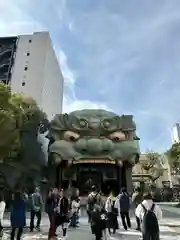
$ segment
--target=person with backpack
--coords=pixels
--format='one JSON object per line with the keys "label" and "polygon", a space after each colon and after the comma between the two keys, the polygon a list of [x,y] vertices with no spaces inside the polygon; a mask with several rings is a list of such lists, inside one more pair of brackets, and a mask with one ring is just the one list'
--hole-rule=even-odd
{"label": "person with backpack", "polygon": [[36,187],[34,192],[31,197],[32,204],[31,205],[31,211],[30,215],[31,213],[30,228],[31,233],[34,229],[34,220],[35,216],[37,217],[37,221],[36,228],[38,230],[40,230],[41,217],[43,202],[42,196],[40,192],[40,188],[38,187]]}
{"label": "person with backpack", "polygon": [[[143,198],[141,191],[142,190],[138,187],[134,189],[136,190],[135,191],[132,196],[132,203],[133,209],[136,209],[138,205],[142,202]],[[136,230],[138,231],[142,230],[140,228],[140,220],[136,215],[136,223],[137,227],[136,225]]]}
{"label": "person with backpack", "polygon": [[143,197],[144,199],[137,207],[135,212],[136,216],[140,219],[141,223],[141,227],[142,237],[143,240],[160,240],[159,223],[158,221],[162,218],[162,211],[158,205],[153,202],[151,194],[145,194]]}
{"label": "person with backpack", "polygon": [[119,202],[120,214],[122,222],[122,224],[125,230],[128,230],[126,229],[131,228],[131,222],[129,214],[130,208],[130,199],[128,194],[126,188],[123,187],[121,190],[121,193],[118,198],[119,198]]}
{"label": "person with backpack", "polygon": [[92,188],[92,192],[88,195],[87,204],[87,211],[89,222],[91,221],[91,213],[94,209],[94,205],[97,204],[101,206],[103,206],[103,200],[101,195],[97,190],[96,186],[93,185]]}
{"label": "person with backpack", "polygon": [[118,219],[117,221],[118,214],[119,204],[119,200],[116,196],[114,191],[111,191],[111,193],[109,197],[108,197],[105,205],[105,209],[107,213],[108,219],[108,230],[110,235],[111,233],[111,229],[113,229],[113,234],[115,234],[117,229],[118,229]]}

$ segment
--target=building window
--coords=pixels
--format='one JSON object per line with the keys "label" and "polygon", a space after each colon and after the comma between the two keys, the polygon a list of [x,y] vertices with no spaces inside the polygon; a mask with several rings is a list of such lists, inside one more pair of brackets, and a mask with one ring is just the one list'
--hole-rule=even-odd
{"label": "building window", "polygon": [[31,54],[28,52],[27,55],[28,56]]}
{"label": "building window", "polygon": [[28,69],[28,67],[26,67],[25,66],[24,71],[27,71]]}
{"label": "building window", "polygon": [[25,86],[25,82],[22,82],[22,86]]}
{"label": "building window", "polygon": [[33,42],[31,41],[33,40],[29,40],[29,43]]}

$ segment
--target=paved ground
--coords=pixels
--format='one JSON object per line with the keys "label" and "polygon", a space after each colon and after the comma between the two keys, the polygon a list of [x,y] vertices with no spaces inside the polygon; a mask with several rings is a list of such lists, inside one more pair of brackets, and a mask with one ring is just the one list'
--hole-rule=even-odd
{"label": "paved ground", "polygon": [[[169,208],[164,207],[163,213],[164,217],[160,224],[161,238],[161,240],[180,240],[179,234],[180,230],[180,211],[176,211],[176,208],[172,213],[172,209],[167,209]],[[69,229],[68,234],[68,239],[71,240],[82,240],[80,239],[92,240],[95,238],[94,237],[91,233],[87,222],[87,218],[85,217],[81,217],[80,226],[78,229],[72,230],[74,229]],[[42,225],[41,232],[39,232],[29,233],[28,228],[26,228],[23,236],[23,240],[47,239],[47,235],[49,223],[48,224],[48,219],[44,214],[42,221]],[[138,240],[140,236],[140,233],[134,230],[124,231],[121,226],[116,235],[111,238],[113,240],[123,239],[124,240]],[[5,218],[4,224],[6,227],[4,240],[9,239],[9,220]],[[132,225],[134,229],[135,227],[135,220],[133,217],[132,221]],[[29,223],[29,219],[27,219],[27,226]]]}

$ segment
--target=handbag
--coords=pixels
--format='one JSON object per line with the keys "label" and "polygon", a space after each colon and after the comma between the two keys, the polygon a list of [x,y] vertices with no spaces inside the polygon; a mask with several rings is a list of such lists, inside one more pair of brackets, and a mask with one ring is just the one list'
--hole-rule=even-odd
{"label": "handbag", "polygon": [[100,222],[101,229],[103,230],[107,228],[107,217],[105,213],[102,213],[100,216],[101,219]]}

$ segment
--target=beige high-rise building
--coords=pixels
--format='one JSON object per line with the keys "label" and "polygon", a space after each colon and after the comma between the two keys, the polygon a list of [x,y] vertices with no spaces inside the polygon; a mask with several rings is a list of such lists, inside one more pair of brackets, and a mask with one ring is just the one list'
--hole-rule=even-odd
{"label": "beige high-rise building", "polygon": [[36,32],[29,35],[22,35],[15,37],[8,37],[0,38],[0,81],[6,84],[10,85],[13,92],[22,93],[35,99],[40,107],[47,113],[49,120],[56,114],[62,112],[63,94],[63,78],[57,57],[53,48],[50,36],[48,32]]}

